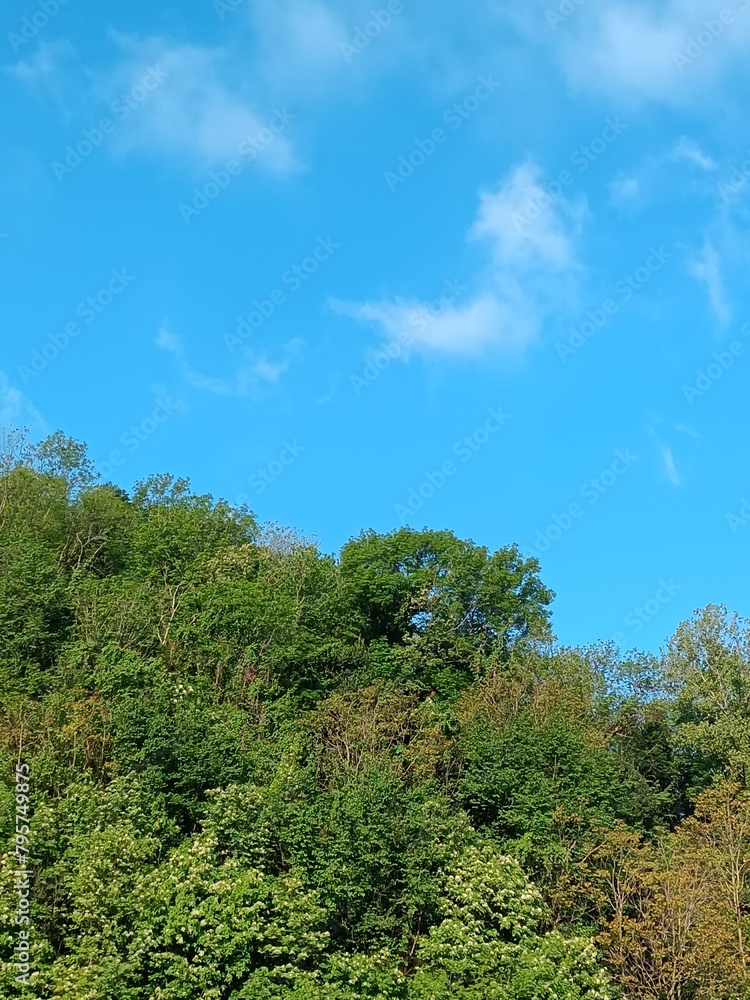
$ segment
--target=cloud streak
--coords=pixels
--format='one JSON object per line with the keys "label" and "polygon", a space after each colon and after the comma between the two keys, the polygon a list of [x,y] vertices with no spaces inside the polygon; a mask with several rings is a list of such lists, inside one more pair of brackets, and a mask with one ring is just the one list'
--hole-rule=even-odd
{"label": "cloud streak", "polygon": [[725,325],[731,320],[731,310],[727,302],[727,297],[722,273],[720,256],[711,242],[706,242],[700,256],[689,263],[689,273],[705,287],[713,314],[720,324]]}
{"label": "cloud streak", "polygon": [[285,346],[280,359],[272,360],[264,353],[248,352],[249,363],[241,368],[233,380],[228,380],[203,374],[192,367],[188,360],[182,338],[163,326],[159,331],[156,341],[157,346],[172,356],[183,380],[187,385],[199,391],[219,396],[241,398],[260,398],[267,394],[268,390],[278,384],[282,376],[288,369],[301,348],[301,341],[294,339]]}

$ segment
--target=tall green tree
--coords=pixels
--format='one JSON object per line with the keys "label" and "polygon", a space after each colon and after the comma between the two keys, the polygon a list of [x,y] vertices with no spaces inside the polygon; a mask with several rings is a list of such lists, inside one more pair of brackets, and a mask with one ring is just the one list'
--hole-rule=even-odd
{"label": "tall green tree", "polygon": [[370,643],[375,673],[412,678],[414,684],[452,694],[473,681],[481,670],[482,657],[493,655],[507,656],[515,644],[523,640],[550,638],[548,606],[554,596],[540,581],[536,560],[525,560],[514,545],[491,554],[486,548],[461,540],[449,531],[416,531],[406,528],[382,536],[368,531],[343,547],[340,560],[343,580],[366,640]]}

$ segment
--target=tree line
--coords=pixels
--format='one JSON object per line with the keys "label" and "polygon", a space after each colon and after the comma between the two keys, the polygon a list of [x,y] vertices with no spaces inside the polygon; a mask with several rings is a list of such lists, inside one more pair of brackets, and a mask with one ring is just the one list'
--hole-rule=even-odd
{"label": "tree line", "polygon": [[[292,530],[258,523],[251,511],[192,491],[186,479],[155,475],[130,491],[98,483],[84,446],[58,433],[37,444],[13,431],[0,449],[0,995],[53,1000],[448,1000],[739,1000],[750,997],[750,795],[750,624],[721,606],[708,606],[679,627],[660,656],[621,652],[606,643],[583,649],[560,647],[551,630],[552,593],[541,581],[539,564],[511,544],[494,552],[447,531],[362,532],[332,557]],[[19,763],[30,770],[30,983],[18,983],[15,962],[16,778]]]}

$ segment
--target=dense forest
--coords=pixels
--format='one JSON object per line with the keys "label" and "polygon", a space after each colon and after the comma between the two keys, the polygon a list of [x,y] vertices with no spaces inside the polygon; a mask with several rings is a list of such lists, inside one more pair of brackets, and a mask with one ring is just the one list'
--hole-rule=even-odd
{"label": "dense forest", "polygon": [[98,483],[84,447],[58,433],[36,445],[20,432],[7,435],[0,458],[0,823],[0,995],[65,1000],[448,1000],[739,1000],[750,997],[750,794],[750,625],[721,606],[708,607],[680,626],[661,656],[622,654],[610,644],[576,650],[556,645],[551,624],[552,594],[514,544],[494,552],[446,531],[363,532],[332,557],[292,530],[259,524],[251,512],[191,491],[187,480],[154,476],[131,492]]}

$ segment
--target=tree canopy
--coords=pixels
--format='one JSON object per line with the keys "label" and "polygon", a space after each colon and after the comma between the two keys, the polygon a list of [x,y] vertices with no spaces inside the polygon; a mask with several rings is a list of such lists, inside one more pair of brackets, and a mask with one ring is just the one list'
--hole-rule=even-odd
{"label": "tree canopy", "polygon": [[[290,529],[259,524],[251,511],[193,492],[185,479],[155,475],[131,491],[97,482],[84,446],[58,433],[34,446],[17,432],[6,436],[0,456],[0,912],[0,995],[56,1000],[359,1000],[739,1000],[750,997],[747,942],[750,929],[750,622],[712,605],[681,625],[661,657],[619,653],[608,645],[569,650],[554,643],[551,602],[539,565],[511,543],[495,552],[446,530],[365,531],[331,555]],[[28,977],[20,982],[17,961],[17,765],[29,766],[31,896]]]}

